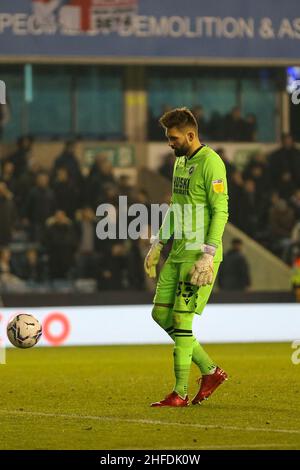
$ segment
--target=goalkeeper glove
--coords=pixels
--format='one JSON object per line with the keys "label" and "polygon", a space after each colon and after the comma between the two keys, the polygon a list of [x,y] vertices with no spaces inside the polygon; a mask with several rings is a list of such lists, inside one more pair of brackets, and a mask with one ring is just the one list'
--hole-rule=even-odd
{"label": "goalkeeper glove", "polygon": [[214,269],[213,260],[216,249],[212,246],[208,245],[203,245],[203,253],[199,259],[195,263],[190,273],[191,277],[191,284],[195,285],[199,287],[213,284]]}
{"label": "goalkeeper glove", "polygon": [[146,256],[144,263],[144,269],[147,275],[151,278],[155,278],[156,276],[156,266],[158,263],[160,258],[160,254],[162,249],[164,245],[160,242],[158,238],[154,237],[153,236],[153,240],[151,237],[151,247],[147,255]]}

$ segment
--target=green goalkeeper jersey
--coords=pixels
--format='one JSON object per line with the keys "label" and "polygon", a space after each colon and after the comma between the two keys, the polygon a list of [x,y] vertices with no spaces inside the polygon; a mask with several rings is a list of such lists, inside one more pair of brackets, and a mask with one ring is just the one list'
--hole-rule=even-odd
{"label": "green goalkeeper jersey", "polygon": [[196,260],[203,251],[203,244],[212,245],[216,247],[215,261],[222,261],[222,237],[228,217],[228,197],[225,165],[219,155],[208,146],[202,145],[200,149],[190,157],[183,156],[177,158],[174,166],[171,205],[165,217],[159,232],[159,239],[165,244],[172,234],[174,238],[172,248],[168,260],[175,262],[186,262]]}

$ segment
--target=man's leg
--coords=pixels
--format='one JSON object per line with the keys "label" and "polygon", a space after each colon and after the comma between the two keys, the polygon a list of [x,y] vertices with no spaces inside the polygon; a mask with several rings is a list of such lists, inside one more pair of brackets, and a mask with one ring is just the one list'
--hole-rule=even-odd
{"label": "man's leg", "polygon": [[[173,304],[155,303],[152,312],[152,316],[155,321],[162,327],[175,343],[175,333],[173,323]],[[200,370],[202,374],[206,374],[215,368],[215,365],[208,355],[194,336],[192,336],[193,340],[192,361],[197,365]]]}
{"label": "man's leg", "polygon": [[[174,368],[176,380],[174,392],[183,397],[186,395],[188,379],[190,368],[191,358],[199,368],[203,375],[214,373],[216,366],[215,364],[195,338],[192,333],[192,323],[195,311],[200,314],[205,306],[211,292],[213,285],[199,288],[191,286],[189,272],[192,267],[193,263],[166,263],[161,273],[157,287],[152,315],[154,320],[164,329],[175,342],[174,351]],[[162,402],[157,402],[152,406],[170,405],[170,400],[167,396]],[[175,303],[174,307],[171,303],[174,297],[174,285],[176,288]],[[220,264],[216,263],[214,281]],[[172,406],[185,406],[181,400],[180,405],[171,405]],[[175,398],[171,397],[171,404]]]}
{"label": "man's leg", "polygon": [[[173,303],[172,299],[175,299],[177,307],[176,314],[194,313],[201,314],[210,296],[216,277],[220,263],[215,263],[214,268],[214,277],[212,285],[204,286],[199,288],[190,284],[189,279],[189,272],[194,263],[173,263],[168,266],[167,262],[161,272],[157,288],[157,292],[154,301],[155,301],[152,313],[153,318],[168,334],[175,342],[175,336],[173,322]],[[192,360],[198,367],[203,375],[213,372],[217,368],[215,364],[194,336],[193,341]],[[179,270],[179,274],[175,271],[176,265]],[[158,302],[166,299],[171,302]]]}
{"label": "man's leg", "polygon": [[174,371],[176,380],[174,390],[180,397],[185,398],[187,394],[189,374],[192,360],[193,344],[192,324],[194,315],[193,313],[181,314],[173,312],[173,316],[174,338],[175,342],[174,347]]}
{"label": "man's leg", "polygon": [[[178,264],[167,261],[161,270],[156,290],[156,294],[154,298],[154,307],[152,313],[153,319],[170,335],[172,339],[175,339],[175,332],[173,324],[173,317],[172,313],[179,273],[179,266]],[[168,395],[163,400],[151,404],[152,407],[160,407],[164,406],[181,407],[188,405],[188,398],[181,398],[180,393],[185,396],[184,387],[184,377],[180,377],[177,385],[179,389],[179,392],[174,391]],[[177,340],[178,352],[182,346],[180,343],[184,338]],[[181,364],[178,366],[180,368]]]}
{"label": "man's leg", "polygon": [[[208,398],[227,378],[226,372],[216,365],[208,356],[199,343],[198,344],[200,348],[199,350],[199,365],[202,375],[202,379],[199,379],[200,387],[198,392],[192,400],[192,404],[197,404]],[[213,285],[198,288],[195,304],[195,313],[200,315],[208,302],[213,286]],[[213,282],[214,284],[220,263],[214,263],[214,277]]]}

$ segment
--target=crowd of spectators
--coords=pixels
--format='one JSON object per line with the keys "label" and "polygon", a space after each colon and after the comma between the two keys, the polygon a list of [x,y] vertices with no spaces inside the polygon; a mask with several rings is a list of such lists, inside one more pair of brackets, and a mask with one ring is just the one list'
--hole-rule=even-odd
{"label": "crowd of spectators", "polygon": [[[67,142],[61,154],[57,156],[51,168],[46,171],[30,158],[32,143],[30,137],[19,138],[16,150],[1,161],[0,192],[0,290],[57,289],[77,288],[82,289],[144,289],[153,290],[155,284],[144,276],[143,262],[148,246],[148,239],[132,240],[98,240],[96,233],[96,210],[100,203],[112,203],[118,215],[118,197],[125,194],[128,198],[128,204],[143,203],[149,208],[150,201],[145,190],[132,186],[126,175],[116,179],[112,166],[106,155],[98,154],[87,175],[83,175],[76,154],[76,142]],[[268,155],[257,153],[252,156],[241,172],[227,157],[224,148],[217,149],[227,168],[229,192],[229,221],[292,266],[295,260],[300,257],[300,153],[290,135],[283,135],[280,148]],[[174,156],[168,155],[158,171],[167,179],[172,180]],[[229,257],[229,264],[240,256],[237,244]]]}
{"label": "crowd of spectators", "polygon": [[[244,142],[253,142],[257,140],[257,122],[255,114],[249,113],[243,118],[240,107],[236,106],[227,114],[223,115],[217,111],[213,111],[209,119],[205,117],[203,108],[200,104],[191,109],[197,120],[199,129],[200,140],[219,142],[217,141]],[[148,122],[148,139],[154,141],[161,141],[165,139],[164,133],[158,122],[160,116],[155,116],[149,111]],[[168,106],[164,106],[161,114],[162,114],[172,108]]]}
{"label": "crowd of spectators", "polygon": [[[133,188],[125,174],[118,181],[114,175],[112,165],[105,155],[99,154],[86,177],[82,174],[76,155],[76,142],[67,142],[63,151],[55,160],[51,169],[46,171],[30,159],[32,141],[29,137],[19,138],[16,150],[1,161],[0,194],[0,287],[2,291],[37,289],[72,289],[76,286],[80,289],[137,289],[144,288],[146,282],[142,268],[146,241],[118,240],[99,240],[96,235],[96,210],[100,203],[111,203],[118,211],[118,195],[128,195],[128,204],[136,202],[147,202],[147,194],[143,191]],[[79,281],[89,279],[89,283]]]}
{"label": "crowd of spectators", "polygon": [[300,252],[300,150],[296,147],[291,135],[286,134],[282,136],[281,147],[268,155],[257,153],[252,156],[242,171],[238,170],[233,163],[229,161],[222,149],[218,150],[227,168],[227,172],[230,198],[229,203],[229,221],[281,258],[288,264],[292,265],[295,258]]}

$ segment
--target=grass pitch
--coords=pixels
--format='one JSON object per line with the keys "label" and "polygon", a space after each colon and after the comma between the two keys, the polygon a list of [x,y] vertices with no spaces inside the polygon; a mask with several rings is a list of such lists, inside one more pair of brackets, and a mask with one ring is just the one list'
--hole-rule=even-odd
{"label": "grass pitch", "polygon": [[[155,409],[148,407],[151,402],[161,399],[172,390],[173,383],[172,360],[172,346],[122,346],[100,347],[37,348],[30,350],[7,350],[7,364],[0,366],[1,399],[0,412],[0,449],[300,449],[300,365],[293,365],[291,361],[291,344],[233,344],[227,345],[206,345],[207,352],[229,373],[229,380],[222,385],[211,398],[201,405],[178,409]],[[189,394],[191,398],[197,390],[197,368],[192,366]]]}

